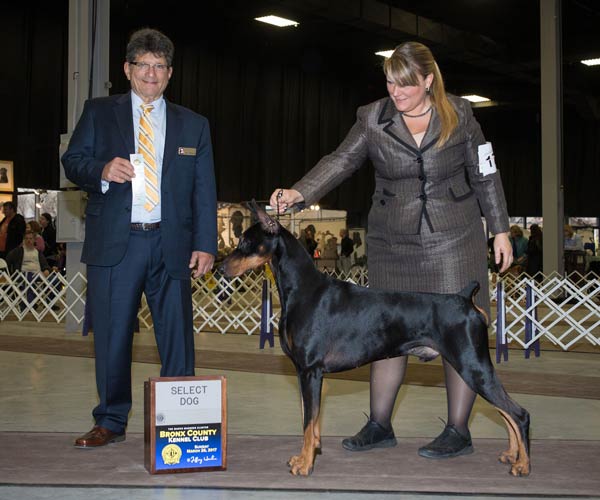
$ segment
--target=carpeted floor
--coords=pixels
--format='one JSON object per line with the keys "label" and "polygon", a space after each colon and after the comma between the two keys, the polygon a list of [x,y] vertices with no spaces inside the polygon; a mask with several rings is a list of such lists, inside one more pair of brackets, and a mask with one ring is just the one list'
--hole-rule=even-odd
{"label": "carpeted floor", "polygon": [[[516,393],[589,399],[600,399],[600,385],[597,377],[571,374],[567,377],[561,374],[503,371],[501,366],[496,366],[505,387],[509,393]],[[285,375],[295,375],[295,370],[290,360],[284,355],[273,354],[266,357],[260,353],[251,353],[196,349],[196,367],[199,368]],[[8,351],[94,358],[93,343],[74,340],[40,337],[33,338],[14,335],[0,335],[0,350]],[[405,384],[432,386],[440,387],[444,386],[443,373],[437,366],[425,363],[416,363],[407,371]],[[151,345],[137,345],[133,354],[133,362],[160,364],[156,347]],[[329,377],[348,380],[369,381],[369,366],[364,366],[359,368],[345,372],[325,375]]]}
{"label": "carpeted floor", "polygon": [[[23,487],[65,486],[84,495],[87,487],[109,487],[121,492],[131,488],[177,489],[273,491],[277,494],[287,491],[390,493],[413,495],[460,496],[475,495],[557,497],[593,497],[600,492],[600,450],[595,413],[600,395],[600,377],[595,360],[598,349],[592,346],[568,356],[558,356],[549,349],[536,361],[524,361],[522,353],[511,353],[511,362],[495,365],[506,388],[511,393],[531,396],[526,407],[533,411],[532,472],[528,478],[514,478],[508,474],[509,467],[498,462],[497,455],[507,447],[508,441],[491,434],[483,434],[487,439],[474,439],[475,454],[451,460],[434,462],[418,457],[416,450],[431,438],[399,436],[397,448],[359,453],[346,452],[340,445],[340,430],[336,428],[323,437],[323,453],[317,457],[314,473],[308,478],[293,477],[288,473],[287,459],[300,451],[302,437],[283,433],[275,422],[259,429],[251,425],[228,435],[228,470],[206,473],[151,475],[144,469],[143,436],[132,429],[125,442],[94,450],[79,450],[72,446],[74,435],[83,430],[77,418],[73,419],[73,432],[45,432],[53,428],[50,410],[48,426],[33,427],[12,425],[9,414],[5,430],[0,432],[0,485]],[[65,373],[81,376],[92,364],[79,358],[94,358],[92,338],[66,334],[59,327],[34,324],[4,324],[0,332],[0,351],[45,355],[65,365]],[[257,350],[257,340],[241,336],[199,337],[196,353],[197,367],[203,369],[273,375],[295,375],[291,361],[277,349]],[[437,363],[411,362],[406,380],[427,404],[437,397],[435,387],[443,387],[443,371]],[[25,404],[30,393],[39,394],[45,385],[41,377],[47,362],[37,363],[17,379],[19,390],[9,390],[12,372],[5,371],[6,387],[0,404]],[[136,338],[134,361],[150,365],[160,363],[152,336],[144,334]],[[361,383],[369,379],[369,367],[327,376]],[[240,405],[251,405],[264,396],[243,397],[244,385],[238,380],[237,394],[231,396]],[[344,407],[346,394],[339,390],[329,395],[330,411],[337,405]],[[62,395],[67,414],[79,406],[76,390],[73,396]],[[297,419],[296,401],[292,407],[278,410]],[[572,424],[583,431],[576,434],[563,432]],[[34,402],[29,406],[43,413],[46,409]],[[60,380],[64,368],[59,364],[58,377],[51,380]],[[404,416],[406,425],[414,415],[409,412]],[[580,412],[588,417],[576,420]]]}
{"label": "carpeted floor", "polygon": [[346,452],[340,445],[339,438],[327,437],[323,438],[323,454],[318,456],[313,474],[308,478],[291,476],[286,465],[287,458],[300,450],[301,437],[230,435],[228,443],[228,467],[226,471],[155,475],[150,475],[143,467],[143,435],[130,433],[125,442],[94,450],[82,450],[72,447],[72,436],[66,434],[1,432],[2,451],[0,458],[0,484],[25,485],[102,486],[223,488],[348,491],[391,492],[441,492],[455,494],[552,495],[567,495],[572,496],[595,495],[600,491],[600,462],[597,443],[553,440],[534,441],[532,446],[535,450],[531,476],[517,479],[508,474],[508,466],[497,462],[497,454],[507,446],[507,441],[488,439],[474,440],[475,454],[437,463],[432,467],[431,462],[418,456],[415,450],[425,442],[421,439],[400,439],[396,448],[359,453]]}

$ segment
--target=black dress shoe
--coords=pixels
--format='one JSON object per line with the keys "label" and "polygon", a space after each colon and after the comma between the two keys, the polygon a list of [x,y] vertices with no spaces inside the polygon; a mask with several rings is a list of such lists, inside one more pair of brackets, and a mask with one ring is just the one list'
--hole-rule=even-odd
{"label": "black dress shoe", "polygon": [[418,454],[423,457],[434,459],[444,459],[473,453],[473,448],[470,433],[466,436],[461,435],[454,425],[447,425],[442,433],[434,440],[430,443],[418,449]]}
{"label": "black dress shoe", "polygon": [[397,442],[394,434],[393,429],[386,429],[375,421],[369,420],[361,430],[355,436],[342,440],[342,447],[350,451],[365,451],[374,448],[385,448],[397,446]]}
{"label": "black dress shoe", "polygon": [[116,442],[124,441],[126,436],[124,432],[120,434],[100,426],[94,426],[91,431],[76,439],[74,446],[78,448],[94,448],[104,446]]}

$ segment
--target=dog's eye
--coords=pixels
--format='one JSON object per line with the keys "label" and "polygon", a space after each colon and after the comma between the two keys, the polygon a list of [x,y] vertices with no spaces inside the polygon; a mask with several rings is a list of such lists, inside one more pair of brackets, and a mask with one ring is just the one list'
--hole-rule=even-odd
{"label": "dog's eye", "polygon": [[260,254],[262,254],[266,253],[267,249],[265,245],[264,244],[260,244],[258,248],[258,253]]}

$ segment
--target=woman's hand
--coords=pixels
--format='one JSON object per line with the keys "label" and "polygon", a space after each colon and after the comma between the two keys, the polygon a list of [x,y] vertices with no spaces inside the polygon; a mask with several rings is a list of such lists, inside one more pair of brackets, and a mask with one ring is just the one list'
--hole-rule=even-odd
{"label": "woman's hand", "polygon": [[277,188],[272,194],[270,198],[269,205],[277,211],[277,213],[282,213],[293,206],[297,203],[304,201],[302,194],[296,190],[291,189],[287,189]]}
{"label": "woman's hand", "polygon": [[498,265],[502,264],[499,270],[500,274],[508,270],[513,261],[513,257],[512,246],[509,239],[509,232],[499,233],[494,236],[494,243],[493,243],[495,258],[495,263]]}

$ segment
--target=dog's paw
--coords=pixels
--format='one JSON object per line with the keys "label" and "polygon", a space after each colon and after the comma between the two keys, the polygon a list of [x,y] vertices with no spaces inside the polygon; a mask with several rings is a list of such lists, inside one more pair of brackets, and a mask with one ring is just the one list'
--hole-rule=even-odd
{"label": "dog's paw", "polygon": [[293,456],[289,459],[288,464],[290,468],[290,473],[294,475],[309,476],[312,472],[313,468],[313,464],[308,462],[302,455],[297,456]]}
{"label": "dog's paw", "polygon": [[508,464],[513,464],[517,461],[517,457],[516,454],[512,453],[508,450],[503,452],[499,455],[498,459],[501,463]]}
{"label": "dog's paw", "polygon": [[510,474],[515,477],[522,477],[530,475],[530,466],[529,461],[521,461],[513,464],[510,470]]}

